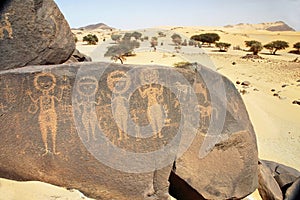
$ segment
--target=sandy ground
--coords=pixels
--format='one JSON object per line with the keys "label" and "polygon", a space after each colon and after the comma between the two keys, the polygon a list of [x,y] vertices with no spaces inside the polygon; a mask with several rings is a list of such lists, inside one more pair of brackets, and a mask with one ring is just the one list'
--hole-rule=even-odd
{"label": "sandy ground", "polygon": [[[239,84],[235,84],[238,90],[244,90],[242,97],[245,103],[256,133],[260,158],[274,161],[285,164],[300,170],[300,106],[292,103],[295,100],[300,100],[300,63],[290,62],[299,56],[287,53],[291,48],[279,51],[277,56],[267,55],[268,51],[262,51],[261,56],[265,59],[261,60],[241,59],[247,52],[234,50],[230,49],[227,53],[221,53],[213,48],[206,48],[202,49],[194,47],[184,47],[180,50],[180,54],[177,54],[169,38],[175,32],[182,34],[188,39],[191,35],[209,32],[214,32],[219,34],[222,42],[228,42],[235,46],[239,46],[245,50],[244,41],[253,39],[260,41],[264,44],[274,40],[285,40],[292,46],[295,42],[300,42],[300,32],[274,32],[218,27],[161,27],[146,30],[139,30],[142,34],[150,37],[157,36],[157,31],[162,31],[168,36],[159,38],[159,44],[158,49],[155,53],[149,46],[149,41],[142,42],[140,48],[136,50],[136,56],[127,58],[124,64],[160,64],[170,66],[177,62],[184,61],[197,62],[216,70],[230,79],[233,83],[247,81],[251,83],[249,87],[244,87]],[[46,184],[37,182],[23,183],[0,179],[0,200],[11,200],[26,199],[30,200],[57,199],[61,200],[76,199],[86,199],[82,194],[74,190],[70,191]],[[119,32],[118,30],[110,31],[106,31],[96,30],[91,32],[87,32],[80,30],[73,30],[78,38],[77,48],[83,53],[92,57],[93,61],[110,61],[110,58],[104,58],[103,56],[108,46],[113,45],[113,43],[110,39],[110,35]],[[83,36],[89,33],[96,34],[99,38],[99,44],[94,46],[87,45],[81,41]],[[261,200],[257,191],[246,199],[250,200]]]}
{"label": "sandy ground", "polygon": [[[69,190],[55,186],[45,183],[35,181],[25,182],[20,182],[3,179],[0,178],[0,200],[93,200],[95,199],[88,198],[78,191],[76,190]],[[244,200],[261,200],[261,199],[257,190]],[[176,200],[176,199],[171,197],[171,200]]]}
{"label": "sandy ground", "polygon": [[90,199],[85,197],[83,194],[76,190],[69,190],[44,183],[35,181],[27,182],[19,182],[3,179],[0,178],[0,200],[92,200]]}
{"label": "sandy ground", "polygon": [[[299,100],[300,96],[300,84],[296,81],[300,79],[300,64],[291,63],[287,61],[279,61],[270,59],[255,61],[241,59],[235,55],[228,58],[222,55],[211,55],[211,57],[218,67],[218,71],[226,76],[233,82],[240,81],[240,82],[247,81],[251,83],[250,87],[243,88],[241,85],[236,84],[237,90],[245,90],[246,92],[242,97],[245,103],[256,133],[258,143],[259,157],[263,159],[271,160],[282,163],[300,170],[300,161],[299,157],[300,153],[300,106],[291,103],[295,100]],[[232,65],[231,62],[236,62],[236,65]]]}

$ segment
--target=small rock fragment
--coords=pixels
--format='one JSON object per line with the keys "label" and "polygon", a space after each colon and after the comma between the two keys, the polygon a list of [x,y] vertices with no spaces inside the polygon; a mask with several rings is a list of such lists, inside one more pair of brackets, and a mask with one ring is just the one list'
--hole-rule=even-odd
{"label": "small rock fragment", "polygon": [[295,100],[291,103],[300,105],[300,100]]}
{"label": "small rock fragment", "polygon": [[245,81],[241,83],[241,85],[246,86],[250,86],[252,84],[248,81]]}

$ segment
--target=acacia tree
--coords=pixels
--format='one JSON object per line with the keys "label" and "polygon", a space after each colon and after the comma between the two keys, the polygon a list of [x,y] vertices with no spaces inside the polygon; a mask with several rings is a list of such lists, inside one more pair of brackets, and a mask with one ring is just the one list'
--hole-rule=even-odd
{"label": "acacia tree", "polygon": [[210,47],[211,45],[212,44],[220,40],[220,36],[218,34],[214,33],[204,33],[206,34],[194,35],[189,39],[196,41],[202,42],[202,44],[206,44],[205,43],[209,44]]}
{"label": "acacia tree", "polygon": [[281,50],[289,47],[288,43],[284,41],[278,40],[276,41],[274,41],[269,43],[265,45],[264,44],[264,48],[268,49],[269,50],[271,54],[275,55],[278,50]]}
{"label": "acacia tree", "polygon": [[111,35],[111,38],[114,42],[115,40],[115,43],[119,42],[122,36],[123,35],[116,34],[117,35],[112,34],[114,35]]}
{"label": "acacia tree", "polygon": [[133,36],[136,40],[141,39],[142,35],[142,33],[136,31],[132,33],[131,36],[132,38]]}
{"label": "acacia tree", "polygon": [[293,47],[293,48],[297,49],[297,52],[300,52],[300,42],[298,42],[294,44]]}
{"label": "acacia tree", "polygon": [[127,59],[124,58],[127,56],[131,56],[133,55],[133,51],[134,49],[139,47],[140,45],[140,43],[136,41],[124,40],[117,45],[109,46],[107,52],[103,55],[106,57],[111,57],[111,59],[115,61],[120,60],[120,61],[123,65],[123,61]]}
{"label": "acacia tree", "polygon": [[245,41],[245,43],[246,47],[250,47],[249,51],[253,52],[253,55],[258,55],[258,54],[263,48],[262,44],[258,41],[252,40],[250,41]]}
{"label": "acacia tree", "polygon": [[226,52],[231,45],[232,44],[222,42],[218,42],[217,44],[216,42],[216,47],[220,49],[220,52]]}
{"label": "acacia tree", "polygon": [[156,47],[158,44],[158,38],[156,37],[152,37],[150,43],[152,49],[153,47],[154,51],[156,51]]}
{"label": "acacia tree", "polygon": [[98,37],[96,35],[88,34],[88,35],[83,37],[83,42],[86,42],[90,45],[96,45],[98,41]]}
{"label": "acacia tree", "polygon": [[132,36],[132,35],[133,34],[128,32],[124,34],[123,39],[124,40],[130,41]]}
{"label": "acacia tree", "polygon": [[182,41],[182,39],[180,35],[175,33],[171,36],[173,43],[174,41],[174,44],[178,46],[179,45],[181,45]]}

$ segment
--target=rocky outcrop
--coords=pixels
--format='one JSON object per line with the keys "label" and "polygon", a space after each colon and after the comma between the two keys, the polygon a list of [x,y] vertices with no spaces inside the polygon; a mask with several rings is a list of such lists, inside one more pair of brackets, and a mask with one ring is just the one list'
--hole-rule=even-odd
{"label": "rocky outcrop", "polygon": [[2,11],[0,14],[1,27],[0,32],[0,70],[10,69],[18,67],[22,67],[28,65],[36,65],[59,64],[68,60],[75,48],[75,42],[68,24],[63,15],[53,0],[30,0],[26,1],[16,0],[8,0],[3,6]]}
{"label": "rocky outcrop", "polygon": [[264,200],[270,199],[275,200],[282,200],[283,198],[282,192],[278,184],[272,174],[272,172],[270,168],[266,166],[266,164],[262,162],[259,162],[259,172],[258,176],[259,186],[258,188],[260,195],[262,198]]}
{"label": "rocky outcrop", "polygon": [[266,30],[271,31],[295,31],[295,29],[293,29],[293,28],[289,26],[285,23],[281,21],[277,22],[274,24],[274,25],[267,28],[266,29]]}
{"label": "rocky outcrop", "polygon": [[276,199],[295,199],[299,198],[299,185],[300,172],[292,168],[272,161],[260,160],[259,163],[259,167],[260,171],[259,176],[259,192],[263,199],[263,200]]}
{"label": "rocky outcrop", "polygon": [[177,187],[187,191],[192,190],[191,197],[196,196],[206,199],[240,199],[253,192],[257,187],[257,150],[255,134],[240,95],[229,80],[200,65],[197,73],[190,70],[156,66],[144,66],[122,65],[107,63],[74,63],[67,65],[60,65],[27,67],[0,72],[1,87],[0,108],[0,177],[18,180],[37,180],[69,188],[75,188],[94,198],[107,200],[112,199],[125,200],[164,199],[168,198],[169,180],[175,196]]}
{"label": "rocky outcrop", "polygon": [[79,50],[75,49],[73,53],[72,52],[72,56],[63,64],[65,64],[80,62],[90,62],[92,61],[91,57],[88,56],[80,52]]}
{"label": "rocky outcrop", "polygon": [[103,23],[96,23],[98,24],[93,24],[78,28],[78,29],[89,30],[101,29],[104,30],[113,30],[116,28],[113,28]]}
{"label": "rocky outcrop", "polygon": [[260,30],[277,31],[294,31],[296,30],[286,24],[286,23],[282,21],[278,21],[276,22],[261,23],[257,24],[241,23],[234,25],[228,25],[223,27],[228,28],[232,28],[248,30]]}
{"label": "rocky outcrop", "polygon": [[287,190],[285,194],[285,200],[296,200],[300,199],[300,178],[299,176]]}

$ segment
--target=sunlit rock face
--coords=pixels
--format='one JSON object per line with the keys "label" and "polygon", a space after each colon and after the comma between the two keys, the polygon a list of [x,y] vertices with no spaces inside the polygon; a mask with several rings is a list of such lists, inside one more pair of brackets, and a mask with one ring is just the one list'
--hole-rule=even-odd
{"label": "sunlit rock face", "polygon": [[107,63],[77,63],[77,64],[42,66],[30,66],[0,72],[0,128],[0,176],[17,180],[37,180],[69,188],[76,188],[93,198],[102,199],[169,199],[169,188],[174,196],[184,190],[182,186],[194,189],[193,195],[199,195],[206,199],[239,199],[251,193],[257,188],[257,150],[255,134],[242,100],[234,85],[224,77],[202,66],[196,66],[196,70],[181,69],[159,66],[122,65]]}
{"label": "sunlit rock face", "polygon": [[60,64],[66,61],[72,54],[75,49],[75,41],[69,26],[67,22],[54,1],[50,0],[29,0],[25,1],[17,0],[6,0],[1,4],[0,19],[1,23],[0,30],[0,70],[21,67],[28,65]]}

